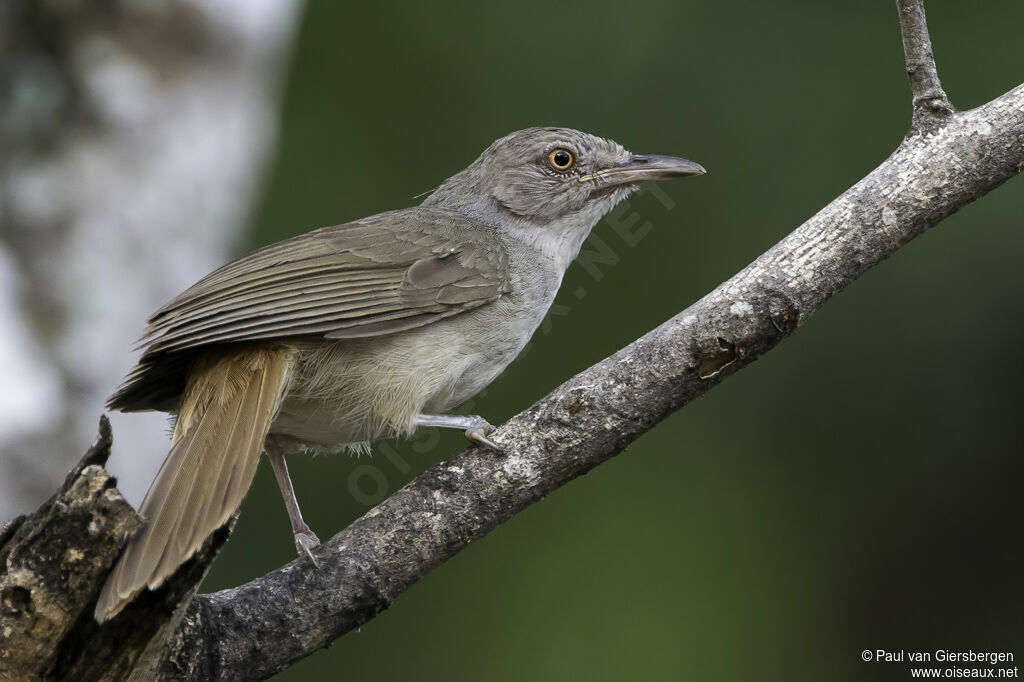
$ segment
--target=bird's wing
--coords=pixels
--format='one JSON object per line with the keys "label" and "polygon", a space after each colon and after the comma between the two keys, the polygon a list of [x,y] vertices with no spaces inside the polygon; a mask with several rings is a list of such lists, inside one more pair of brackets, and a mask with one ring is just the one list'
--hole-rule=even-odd
{"label": "bird's wing", "polygon": [[497,299],[508,290],[508,267],[506,253],[487,228],[467,229],[468,220],[430,209],[406,209],[343,225],[326,228],[270,245],[213,272],[152,315],[144,338],[148,351],[167,351],[214,343],[315,334],[333,338],[376,336],[421,326]]}
{"label": "bird's wing", "polygon": [[152,315],[142,341],[145,350],[138,366],[110,401],[111,408],[139,409],[131,395],[160,362],[171,361],[183,351],[210,344],[313,335],[334,340],[388,334],[422,326],[496,300],[510,289],[507,253],[489,228],[437,209],[419,207],[382,214],[344,225],[324,228],[264,247],[211,273]]}

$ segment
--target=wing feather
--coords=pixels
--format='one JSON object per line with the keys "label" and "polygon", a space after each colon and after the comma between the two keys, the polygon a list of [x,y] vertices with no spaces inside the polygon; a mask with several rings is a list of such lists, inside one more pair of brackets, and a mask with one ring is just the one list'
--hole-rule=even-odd
{"label": "wing feather", "polygon": [[334,339],[392,334],[428,324],[496,300],[509,291],[508,257],[502,243],[488,227],[439,209],[420,207],[382,214],[353,223],[325,228],[264,247],[211,273],[152,315],[141,342],[144,351],[139,363],[108,403],[111,408],[127,410],[167,409],[168,399],[181,393],[188,356],[204,346],[252,340],[312,336]]}

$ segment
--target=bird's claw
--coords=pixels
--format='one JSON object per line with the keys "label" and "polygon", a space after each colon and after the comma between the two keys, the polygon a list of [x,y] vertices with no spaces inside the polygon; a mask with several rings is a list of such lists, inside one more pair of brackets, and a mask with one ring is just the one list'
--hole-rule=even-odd
{"label": "bird's claw", "polygon": [[474,418],[474,423],[465,432],[465,436],[470,442],[487,447],[501,453],[501,448],[486,436],[495,431],[495,427],[481,417],[478,416]]}
{"label": "bird's claw", "polygon": [[312,550],[320,545],[320,540],[311,530],[307,529],[308,530],[295,532],[294,537],[296,550],[301,558],[305,554],[312,562],[314,566],[318,568],[319,564],[312,551]]}

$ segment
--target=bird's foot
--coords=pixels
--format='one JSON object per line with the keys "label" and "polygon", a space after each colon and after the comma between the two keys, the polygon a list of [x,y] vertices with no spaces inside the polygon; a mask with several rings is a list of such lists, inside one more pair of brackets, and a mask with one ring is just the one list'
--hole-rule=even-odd
{"label": "bird's foot", "polygon": [[501,447],[486,437],[496,429],[482,417],[475,415],[443,415],[421,414],[416,416],[414,423],[417,426],[437,427],[459,429],[463,429],[467,439],[472,443],[485,446],[498,452],[502,452]]}
{"label": "bird's foot", "polygon": [[319,539],[314,532],[307,527],[305,530],[294,531],[294,536],[295,546],[300,558],[305,555],[311,560],[315,567],[319,568],[319,564],[312,551],[321,544]]}
{"label": "bird's foot", "polygon": [[495,431],[495,427],[480,416],[473,415],[468,417],[473,421],[465,431],[465,436],[470,442],[487,447],[501,453],[501,448],[487,437],[491,433]]}

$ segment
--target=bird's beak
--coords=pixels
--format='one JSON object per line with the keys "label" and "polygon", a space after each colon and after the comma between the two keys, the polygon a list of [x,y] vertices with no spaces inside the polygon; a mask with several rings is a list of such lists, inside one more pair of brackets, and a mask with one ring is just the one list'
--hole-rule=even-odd
{"label": "bird's beak", "polygon": [[621,165],[580,176],[579,182],[597,181],[602,186],[614,186],[632,184],[644,181],[659,181],[689,176],[706,174],[706,170],[701,165],[686,159],[660,155],[631,155],[627,161]]}

